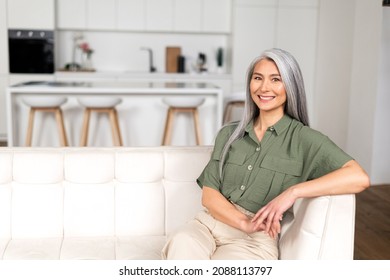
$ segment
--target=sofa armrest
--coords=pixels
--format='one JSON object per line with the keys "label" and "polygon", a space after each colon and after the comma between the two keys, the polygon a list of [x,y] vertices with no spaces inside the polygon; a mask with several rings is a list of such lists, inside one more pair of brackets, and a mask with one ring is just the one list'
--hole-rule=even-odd
{"label": "sofa armrest", "polygon": [[323,197],[300,199],[296,201],[291,211],[287,212],[283,220],[282,229],[279,246],[280,250],[280,259],[353,259],[355,223],[355,195],[351,194],[346,195],[324,196]]}

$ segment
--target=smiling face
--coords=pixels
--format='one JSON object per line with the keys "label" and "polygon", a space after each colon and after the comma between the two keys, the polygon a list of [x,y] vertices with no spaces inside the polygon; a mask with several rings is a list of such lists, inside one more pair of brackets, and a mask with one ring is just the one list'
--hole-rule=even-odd
{"label": "smiling face", "polygon": [[284,113],[284,108],[287,98],[286,91],[283,83],[278,69],[275,63],[271,60],[266,59],[262,59],[255,65],[252,77],[251,76],[250,87],[251,97],[261,112],[269,113],[274,115],[278,115],[282,116]]}

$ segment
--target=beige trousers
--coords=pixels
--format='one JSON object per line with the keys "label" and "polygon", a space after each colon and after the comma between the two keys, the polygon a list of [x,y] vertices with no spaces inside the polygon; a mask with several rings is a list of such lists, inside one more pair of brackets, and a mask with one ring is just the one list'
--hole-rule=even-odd
{"label": "beige trousers", "polygon": [[[209,259],[230,260],[246,259],[250,260],[261,259],[265,259],[269,260],[278,259],[278,241],[271,238],[268,234],[261,232],[257,232],[249,235],[242,231],[221,222],[215,219],[206,211],[202,211],[197,214],[196,218],[188,223],[182,228],[170,235],[162,251],[162,259],[179,260],[205,260]],[[242,212],[249,216],[254,215],[242,208],[235,206]]]}

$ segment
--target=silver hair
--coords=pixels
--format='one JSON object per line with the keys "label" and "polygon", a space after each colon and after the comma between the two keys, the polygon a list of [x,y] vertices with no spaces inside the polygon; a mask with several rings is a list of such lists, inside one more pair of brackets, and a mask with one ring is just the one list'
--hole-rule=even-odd
{"label": "silver hair", "polygon": [[223,167],[226,156],[230,147],[234,141],[244,136],[246,126],[258,117],[260,112],[259,109],[252,99],[250,89],[250,84],[255,66],[260,60],[267,59],[272,61],[276,64],[286,91],[287,100],[285,106],[285,113],[291,117],[301,122],[306,126],[309,126],[309,121],[306,101],[306,97],[303,78],[299,65],[293,56],[285,50],[274,48],[265,51],[258,57],[255,58],[248,67],[246,78],[246,97],[243,116],[238,125],[226,143],[222,151],[219,167],[219,174],[222,179]]}

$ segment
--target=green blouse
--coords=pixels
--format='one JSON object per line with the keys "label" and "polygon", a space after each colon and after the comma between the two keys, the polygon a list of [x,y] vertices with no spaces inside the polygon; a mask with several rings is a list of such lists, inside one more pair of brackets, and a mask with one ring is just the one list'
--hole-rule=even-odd
{"label": "green blouse", "polygon": [[326,136],[304,125],[285,114],[275,125],[268,128],[260,143],[254,131],[252,122],[247,125],[245,135],[234,142],[231,146],[224,163],[222,179],[219,174],[219,164],[223,147],[236,127],[237,123],[228,125],[222,128],[216,138],[214,149],[209,162],[196,182],[201,187],[206,186],[218,190],[229,200],[254,213],[287,188],[295,184],[320,177],[341,167],[352,158],[337,146]]}

